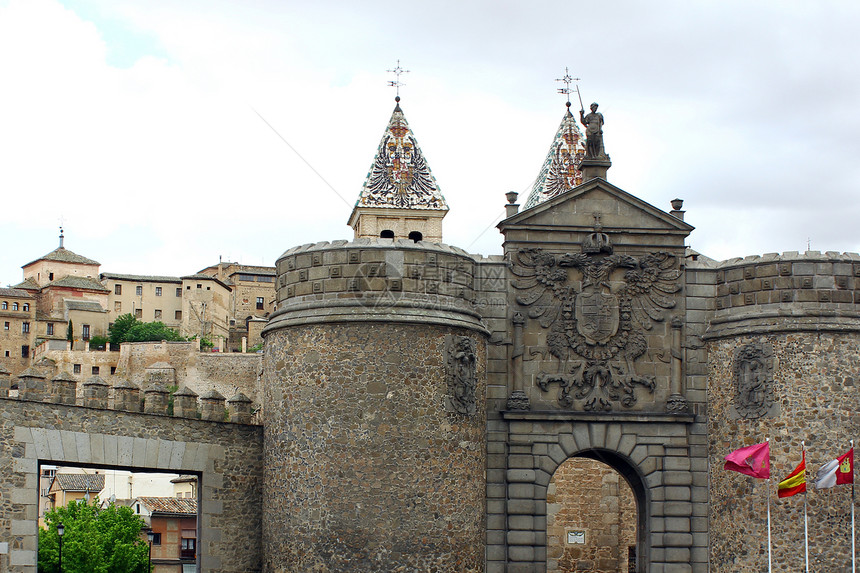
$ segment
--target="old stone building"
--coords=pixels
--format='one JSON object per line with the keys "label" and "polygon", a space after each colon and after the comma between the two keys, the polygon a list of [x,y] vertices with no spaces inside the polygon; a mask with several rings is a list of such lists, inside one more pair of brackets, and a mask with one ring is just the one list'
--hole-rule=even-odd
{"label": "old stone building", "polygon": [[36,330],[36,297],[27,290],[10,288],[0,288],[0,320],[3,324],[0,333],[0,365],[9,373],[16,376],[28,367],[33,350]]}
{"label": "old stone building", "polygon": [[[441,242],[447,204],[397,100],[352,215],[353,241],[316,242],[288,248],[275,264],[274,306],[266,324],[259,384],[197,393],[182,383],[167,417],[169,394],[162,381],[182,379],[173,363],[179,349],[164,345],[127,356],[143,365],[144,376],[108,384],[92,378],[78,392],[74,380],[30,370],[18,375],[18,396],[4,394],[14,380],[0,373],[0,543],[8,542],[8,570],[34,572],[38,467],[48,463],[175,472],[197,477],[196,566],[206,572],[440,571],[502,573],[562,571],[723,572],[763,570],[768,560],[766,502],[772,496],[773,559],[783,571],[802,567],[802,509],[795,499],[775,502],[775,484],[722,470],[723,455],[770,437],[774,478],[798,464],[801,439],[806,441],[810,469],[843,453],[860,423],[856,383],[860,311],[860,255],[833,253],[784,253],[715,262],[689,247],[682,200],[663,210],[612,184],[597,104],[578,121],[566,111],[522,211],[515,192],[507,194],[506,218],[499,223],[504,255],[483,257]],[[842,571],[850,565],[849,496],[836,488],[808,493],[813,571]],[[192,312],[203,330],[228,341],[232,306],[265,320],[232,298],[239,282],[215,267],[182,279],[183,316]]]}

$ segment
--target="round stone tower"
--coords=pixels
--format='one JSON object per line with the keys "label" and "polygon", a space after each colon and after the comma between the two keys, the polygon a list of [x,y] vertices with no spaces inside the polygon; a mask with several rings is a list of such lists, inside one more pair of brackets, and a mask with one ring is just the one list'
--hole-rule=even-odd
{"label": "round stone tower", "polygon": [[[705,337],[709,364],[709,411],[711,568],[714,572],[763,570],[767,562],[767,500],[770,496],[772,519],[773,559],[774,570],[802,570],[804,563],[803,494],[778,500],[777,486],[801,461],[801,441],[805,441],[806,448],[810,565],[814,571],[840,570],[850,565],[851,547],[850,518],[851,491],[845,485],[819,491],[812,486],[819,466],[846,453],[860,428],[860,302],[860,258],[855,254],[806,252],[728,260],[715,268],[715,310]],[[764,441],[770,437],[771,482],[723,470],[723,457],[736,448]]]}
{"label": "round stone tower", "polygon": [[265,436],[264,552],[267,571],[482,571],[484,562],[486,329],[474,307],[474,275],[477,261],[464,251],[439,244],[387,239],[361,239],[301,246],[287,251],[278,259],[277,308],[265,332],[264,402]]}

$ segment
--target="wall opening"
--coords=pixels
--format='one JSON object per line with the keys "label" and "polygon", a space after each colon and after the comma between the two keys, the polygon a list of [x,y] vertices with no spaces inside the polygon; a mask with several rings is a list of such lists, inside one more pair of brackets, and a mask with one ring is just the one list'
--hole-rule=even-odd
{"label": "wall opening", "polygon": [[421,232],[417,231],[413,231],[409,233],[408,238],[416,243],[423,240],[423,236]]}
{"label": "wall opening", "polygon": [[627,476],[618,471],[620,460],[614,459],[605,452],[590,451],[568,459],[559,466],[552,478],[547,490],[547,572],[566,573],[585,571],[596,573],[636,573],[646,570],[646,556],[642,554],[644,534],[643,520],[639,508],[644,507],[641,483],[636,477],[633,488]]}
{"label": "wall opening", "polygon": [[395,236],[394,231],[390,230],[382,230],[380,234],[380,238],[388,238],[392,239],[396,237]]}
{"label": "wall opening", "polygon": [[[105,510],[112,504],[117,508],[124,506],[143,521],[138,543],[145,547],[143,554],[148,556],[150,541],[148,533],[152,533],[151,554],[154,573],[163,573],[177,571],[196,571],[198,562],[197,540],[199,536],[199,508],[200,476],[196,474],[181,474],[118,468],[106,466],[79,466],[57,465],[42,461],[39,465],[39,513],[40,543],[45,542],[45,550],[38,553],[39,564],[49,570],[54,558],[59,558],[55,551],[58,544],[55,509],[83,502]],[[71,537],[82,534],[83,522],[76,525],[68,523],[68,516],[64,524],[64,566],[67,559],[74,560],[75,556],[68,553],[74,546],[87,546]]]}

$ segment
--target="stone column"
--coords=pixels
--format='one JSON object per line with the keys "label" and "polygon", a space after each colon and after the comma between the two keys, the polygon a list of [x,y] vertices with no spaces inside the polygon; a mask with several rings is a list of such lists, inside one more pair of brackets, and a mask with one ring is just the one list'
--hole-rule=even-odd
{"label": "stone column", "polygon": [[83,383],[83,405],[88,407],[106,409],[108,408],[109,391],[110,385],[98,376],[93,376]]}
{"label": "stone column", "polygon": [[225,421],[225,398],[217,391],[213,389],[205,394],[201,398],[202,408],[202,419],[212,421]]}
{"label": "stone column", "polygon": [[183,386],[173,394],[173,415],[178,417],[191,418],[197,418],[198,414],[198,394],[185,386]]}
{"label": "stone column", "polygon": [[512,363],[511,367],[513,387],[506,406],[508,410],[530,410],[530,405],[529,399],[523,388],[523,357],[524,353],[523,334],[525,319],[521,312],[515,312],[512,318],[513,328]]}
{"label": "stone column", "polygon": [[33,367],[28,368],[18,376],[19,399],[31,401],[43,401],[46,397],[46,377]]}
{"label": "stone column", "polygon": [[132,412],[141,412],[141,407],[139,395],[140,391],[139,387],[124,379],[119,379],[114,386],[114,409]]}
{"label": "stone column", "polygon": [[679,317],[675,317],[671,320],[672,336],[671,358],[672,362],[671,366],[670,395],[667,400],[667,412],[684,414],[688,412],[688,406],[684,391],[682,332],[683,322]]}
{"label": "stone column", "polygon": [[241,392],[228,400],[228,408],[230,412],[230,418],[232,422],[243,424],[250,424],[253,416],[251,409],[252,401]]}
{"label": "stone column", "polygon": [[52,402],[61,404],[75,405],[76,401],[77,380],[70,375],[66,371],[60,373],[52,379]]}

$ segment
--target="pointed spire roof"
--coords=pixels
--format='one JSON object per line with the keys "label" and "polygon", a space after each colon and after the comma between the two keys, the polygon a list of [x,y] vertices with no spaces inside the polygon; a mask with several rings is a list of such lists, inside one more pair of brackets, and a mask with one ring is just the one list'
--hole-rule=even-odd
{"label": "pointed spire roof", "polygon": [[354,209],[370,208],[414,209],[448,211],[447,204],[400,107],[398,95],[397,103],[383,135],[373,162]]}
{"label": "pointed spire roof", "polygon": [[525,203],[524,209],[528,209],[569,190],[582,183],[582,173],[579,167],[585,153],[584,138],[577,124],[577,119],[570,113],[570,103],[567,102],[568,108],[556,133],[541,170]]}

